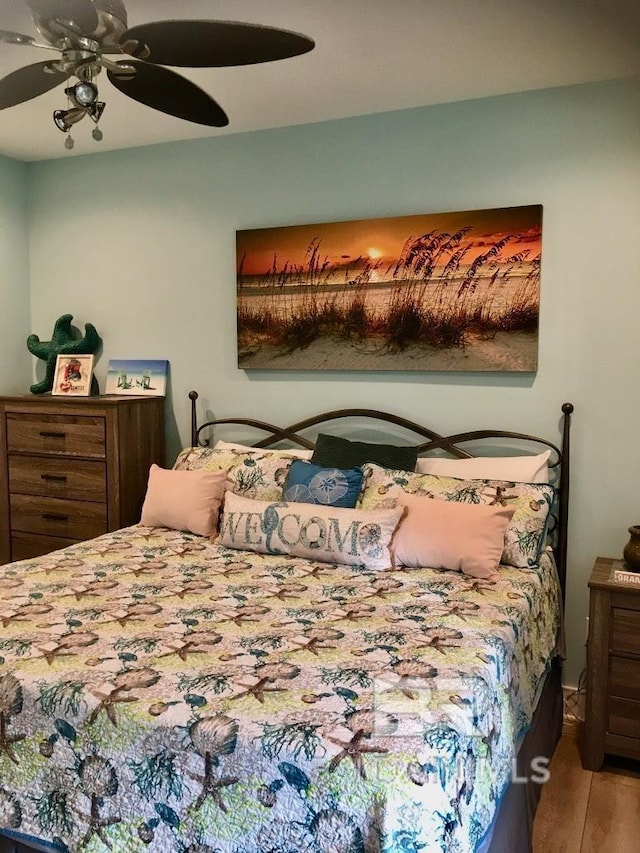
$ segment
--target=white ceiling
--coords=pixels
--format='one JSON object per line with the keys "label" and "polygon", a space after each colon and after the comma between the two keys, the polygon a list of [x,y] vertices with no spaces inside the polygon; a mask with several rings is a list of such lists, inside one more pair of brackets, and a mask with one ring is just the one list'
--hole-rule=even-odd
{"label": "white ceiling", "polygon": [[[640,0],[179,0],[126,0],[130,26],[147,21],[181,18],[234,20],[275,26],[304,33],[316,41],[316,49],[305,55],[278,62],[226,69],[177,69],[215,98],[229,115],[230,125],[223,129],[208,128],[171,117],[126,98],[101,75],[99,96],[108,103],[101,124],[105,139],[99,143],[92,140],[89,120],[74,127],[75,148],[67,152],[63,134],[53,126],[52,110],[67,107],[62,86],[23,104],[0,111],[0,153],[26,162],[180,140],[300,124],[529,90],[640,75]],[[0,44],[0,77],[24,65],[52,58],[53,53],[28,46]],[[0,28],[36,35],[27,7],[19,0],[0,0]]]}

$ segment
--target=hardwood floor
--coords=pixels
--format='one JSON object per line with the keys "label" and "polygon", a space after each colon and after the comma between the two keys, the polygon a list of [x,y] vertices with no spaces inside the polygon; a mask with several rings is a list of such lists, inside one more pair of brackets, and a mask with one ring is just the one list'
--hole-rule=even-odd
{"label": "hardwood floor", "polygon": [[575,723],[568,723],[565,728],[550,767],[551,777],[543,791],[534,826],[533,853],[637,853],[640,848],[640,763],[613,759],[607,760],[602,771],[596,773],[582,769],[580,750],[581,730]]}

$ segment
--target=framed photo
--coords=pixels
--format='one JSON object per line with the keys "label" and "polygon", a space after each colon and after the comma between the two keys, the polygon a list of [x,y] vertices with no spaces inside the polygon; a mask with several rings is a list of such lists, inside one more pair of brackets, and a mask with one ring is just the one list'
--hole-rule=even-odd
{"label": "framed photo", "polygon": [[105,391],[105,394],[128,395],[165,396],[168,367],[168,360],[138,360],[124,359],[124,360],[109,360]]}
{"label": "framed photo", "polygon": [[56,367],[52,395],[67,396],[90,396],[94,359],[94,354],[64,355],[58,354],[56,362]]}

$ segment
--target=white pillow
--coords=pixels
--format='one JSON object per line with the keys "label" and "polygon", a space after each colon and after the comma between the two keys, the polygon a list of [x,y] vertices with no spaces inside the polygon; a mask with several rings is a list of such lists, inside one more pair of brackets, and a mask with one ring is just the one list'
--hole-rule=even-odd
{"label": "white pillow", "polygon": [[416,472],[441,476],[448,476],[464,479],[477,479],[500,480],[524,483],[549,483],[549,472],[548,461],[552,450],[548,450],[540,454],[514,457],[479,457],[460,459],[455,459],[436,457],[425,457],[417,459]]}
{"label": "white pillow", "polygon": [[314,451],[301,448],[260,448],[218,440],[213,449],[229,451],[231,450],[245,452],[249,451],[253,453],[269,453],[277,455],[282,454],[293,457],[306,460],[310,460]]}

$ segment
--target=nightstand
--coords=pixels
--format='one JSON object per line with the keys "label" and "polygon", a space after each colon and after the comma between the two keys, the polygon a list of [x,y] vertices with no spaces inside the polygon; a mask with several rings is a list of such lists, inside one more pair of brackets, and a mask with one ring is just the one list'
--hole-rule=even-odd
{"label": "nightstand", "polygon": [[597,557],[589,582],[590,594],[589,629],[583,764],[587,770],[600,770],[606,753],[640,760],[640,586],[613,581],[614,568],[625,568],[621,560]]}
{"label": "nightstand", "polygon": [[33,395],[21,397],[0,397],[0,563],[35,557],[137,522],[146,490],[150,465],[154,462],[162,465],[164,460],[164,399],[160,397],[126,396],[66,397]]}

